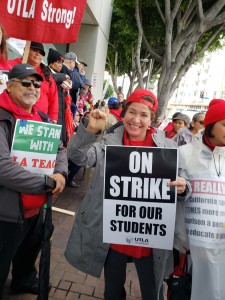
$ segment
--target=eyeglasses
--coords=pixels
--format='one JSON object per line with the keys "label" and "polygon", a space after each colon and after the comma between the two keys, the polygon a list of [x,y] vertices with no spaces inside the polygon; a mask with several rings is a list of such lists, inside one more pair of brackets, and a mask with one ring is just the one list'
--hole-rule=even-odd
{"label": "eyeglasses", "polygon": [[10,81],[15,82],[20,82],[23,87],[30,87],[32,83],[35,88],[39,88],[41,87],[41,83],[40,81],[30,80],[25,79],[21,80],[17,80],[13,79]]}
{"label": "eyeglasses", "polygon": [[198,122],[202,125],[204,125],[204,120],[199,120],[201,121],[196,121]]}

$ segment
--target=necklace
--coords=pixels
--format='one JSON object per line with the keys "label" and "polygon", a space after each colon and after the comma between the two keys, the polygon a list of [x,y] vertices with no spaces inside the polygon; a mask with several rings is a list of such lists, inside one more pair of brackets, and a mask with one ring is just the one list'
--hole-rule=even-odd
{"label": "necklace", "polygon": [[218,176],[219,178],[221,176],[220,163],[220,154],[219,157],[219,168],[217,169],[215,158],[213,153],[213,157],[215,169]]}

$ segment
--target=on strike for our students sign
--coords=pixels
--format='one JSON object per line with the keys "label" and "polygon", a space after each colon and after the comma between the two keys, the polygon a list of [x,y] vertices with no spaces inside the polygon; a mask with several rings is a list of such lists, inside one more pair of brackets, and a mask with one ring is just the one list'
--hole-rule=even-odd
{"label": "on strike for our students sign", "polygon": [[106,146],[105,167],[105,177],[103,211],[103,242],[109,243],[140,246],[165,249],[173,249],[173,243],[176,208],[176,187],[168,187],[168,182],[176,180],[177,174],[177,165],[178,153],[177,149],[156,148],[142,147]]}
{"label": "on strike for our students sign", "polygon": [[4,25],[7,35],[19,39],[39,42],[44,43],[67,43],[76,42],[77,40],[81,22],[86,4],[86,0],[12,0],[1,0],[0,11],[0,22]]}

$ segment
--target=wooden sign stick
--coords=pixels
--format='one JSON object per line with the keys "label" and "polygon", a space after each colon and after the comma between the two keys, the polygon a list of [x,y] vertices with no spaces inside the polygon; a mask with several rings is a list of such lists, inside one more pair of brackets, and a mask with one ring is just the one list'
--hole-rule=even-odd
{"label": "wooden sign stick", "polygon": [[32,41],[26,41],[26,43],[23,56],[22,63],[27,63],[28,56],[30,48],[31,42]]}
{"label": "wooden sign stick", "polygon": [[52,207],[52,210],[58,212],[73,216],[75,216],[75,212],[69,211],[70,210],[65,210],[60,208],[54,207]]}

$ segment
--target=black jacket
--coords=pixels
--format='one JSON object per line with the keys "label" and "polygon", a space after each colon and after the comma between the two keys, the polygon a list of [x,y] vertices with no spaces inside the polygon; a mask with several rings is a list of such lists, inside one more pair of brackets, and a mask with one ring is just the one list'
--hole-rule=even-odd
{"label": "black jacket", "polygon": [[58,94],[58,105],[59,103],[58,109],[59,107],[58,114],[58,119],[57,124],[58,124],[62,125],[61,138],[61,139],[64,143],[66,140],[66,135],[65,116],[65,100],[64,100],[66,95],[61,86],[62,82],[66,80],[66,78],[65,74],[59,73],[52,73],[53,78],[55,81],[57,86]]}
{"label": "black jacket", "polygon": [[84,83],[79,73],[75,71],[70,71],[64,64],[61,70],[61,74],[62,73],[69,75],[71,79],[73,84],[72,83],[72,88],[70,90],[70,94],[72,98],[72,100],[76,105],[77,95],[77,94],[80,88],[83,88],[85,84]]}
{"label": "black jacket", "polygon": [[[32,194],[42,194],[46,192],[46,176],[45,176],[30,172],[26,170],[18,164],[12,161],[10,155],[12,140],[16,121],[13,115],[8,111],[0,108],[0,220],[14,223],[16,222],[23,223],[23,211],[21,201],[21,193]],[[57,155],[54,173],[59,173],[67,175],[67,157],[66,150],[60,141]],[[47,122],[49,119],[45,114],[39,113],[43,121]]]}

